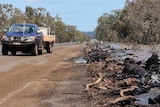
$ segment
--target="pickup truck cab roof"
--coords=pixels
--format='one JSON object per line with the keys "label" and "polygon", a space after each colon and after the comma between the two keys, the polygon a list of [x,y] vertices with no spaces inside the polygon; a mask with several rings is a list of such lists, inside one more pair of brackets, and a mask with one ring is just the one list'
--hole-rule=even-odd
{"label": "pickup truck cab roof", "polygon": [[24,23],[26,24],[22,23],[17,23],[19,24],[13,24],[10,28],[8,32],[12,33],[10,32],[15,33],[21,33],[19,32],[28,33],[37,32],[37,30],[39,30],[38,26],[36,24],[32,24]]}

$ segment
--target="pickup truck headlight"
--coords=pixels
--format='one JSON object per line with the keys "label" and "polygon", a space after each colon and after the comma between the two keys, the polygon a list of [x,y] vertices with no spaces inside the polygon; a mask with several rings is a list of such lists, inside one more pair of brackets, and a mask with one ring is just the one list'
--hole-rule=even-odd
{"label": "pickup truck headlight", "polygon": [[9,38],[5,35],[3,35],[2,38],[2,40],[7,41],[9,41]]}
{"label": "pickup truck headlight", "polygon": [[35,36],[30,36],[26,38],[26,41],[35,41]]}
{"label": "pickup truck headlight", "polygon": [[26,39],[23,37],[21,37],[21,41],[24,41]]}
{"label": "pickup truck headlight", "polygon": [[10,40],[13,41],[14,39],[14,37],[10,37]]}

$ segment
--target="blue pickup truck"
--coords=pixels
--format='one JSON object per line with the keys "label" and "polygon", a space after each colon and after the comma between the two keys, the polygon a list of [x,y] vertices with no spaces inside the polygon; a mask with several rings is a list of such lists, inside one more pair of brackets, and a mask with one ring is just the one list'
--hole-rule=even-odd
{"label": "blue pickup truck", "polygon": [[43,50],[43,33],[39,31],[39,27],[35,24],[21,23],[17,24],[13,24],[8,30],[4,30],[4,32],[1,39],[2,47],[2,55],[8,55],[9,50],[10,51],[12,55],[16,55],[16,52],[19,51],[20,51],[24,53],[32,53],[30,54],[34,56],[39,55],[41,55]]}

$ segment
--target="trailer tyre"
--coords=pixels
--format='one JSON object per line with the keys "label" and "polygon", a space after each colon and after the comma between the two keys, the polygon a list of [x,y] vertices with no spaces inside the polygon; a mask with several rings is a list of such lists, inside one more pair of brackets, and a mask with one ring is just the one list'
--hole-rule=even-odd
{"label": "trailer tyre", "polygon": [[47,53],[51,53],[50,47],[47,47]]}

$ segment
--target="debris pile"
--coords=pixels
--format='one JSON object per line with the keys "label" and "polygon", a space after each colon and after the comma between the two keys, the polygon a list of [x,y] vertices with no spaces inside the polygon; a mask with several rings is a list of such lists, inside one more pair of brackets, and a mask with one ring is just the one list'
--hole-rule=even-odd
{"label": "debris pile", "polygon": [[[153,88],[158,87],[160,91],[160,65],[158,57],[158,55],[154,53],[152,55],[149,59],[144,62],[134,60],[134,58],[138,56],[133,53],[129,52],[125,48],[124,50],[120,49],[116,49],[107,44],[93,43],[95,44],[87,44],[84,49],[83,52],[83,57],[87,62],[88,69],[89,73],[89,81],[87,85],[86,83],[86,87],[85,92],[86,90],[88,100],[90,101],[93,106],[117,107],[125,107],[132,106],[143,107],[144,105],[137,102],[137,100],[139,100],[135,97],[144,93],[148,93],[152,87]],[[158,95],[153,98],[148,98],[148,103],[146,104],[150,107],[155,107],[160,104],[160,94]]]}

